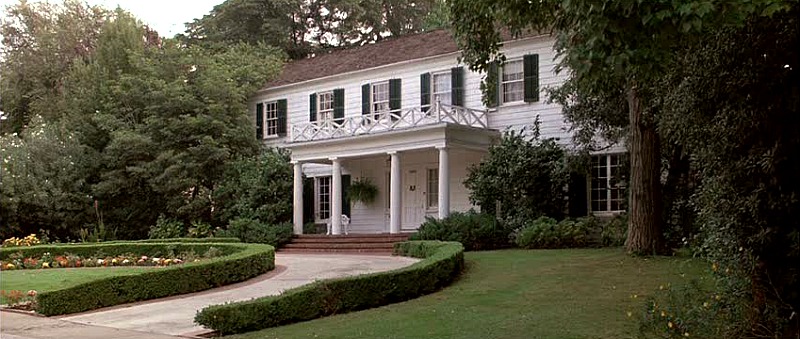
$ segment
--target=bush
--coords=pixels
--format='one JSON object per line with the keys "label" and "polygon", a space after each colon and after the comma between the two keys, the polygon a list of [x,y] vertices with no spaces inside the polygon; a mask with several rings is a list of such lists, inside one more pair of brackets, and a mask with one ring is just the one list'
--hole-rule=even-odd
{"label": "bush", "polygon": [[225,231],[221,232],[221,235],[239,238],[242,242],[249,243],[260,243],[269,244],[276,247],[279,247],[291,241],[293,234],[293,224],[289,223],[282,223],[275,225],[270,225],[253,219],[245,218],[238,218],[233,220]]}
{"label": "bush", "polygon": [[41,255],[48,252],[54,255],[70,253],[83,256],[94,255],[99,252],[112,256],[127,253],[147,253],[152,256],[178,252],[186,252],[205,253],[214,248],[220,251],[223,256],[209,260],[164,268],[144,271],[140,274],[99,279],[68,288],[38,294],[37,299],[36,311],[47,316],[81,312],[121,304],[199,291],[242,281],[264,273],[274,268],[274,248],[266,245],[251,245],[228,243],[174,243],[170,244],[158,243],[129,243],[80,245],[40,246],[0,250],[0,258],[4,259],[14,253],[22,252],[23,257]]}
{"label": "bush", "polygon": [[151,227],[148,233],[148,237],[151,239],[155,239],[178,238],[182,237],[186,234],[184,224],[178,220],[170,219],[166,218],[162,213],[158,218],[155,225]]}
{"label": "bush", "polygon": [[414,241],[395,244],[395,254],[420,256],[426,259],[407,267],[391,271],[338,279],[320,281],[284,292],[284,294],[228,304],[210,306],[197,313],[195,322],[224,334],[245,332],[318,318],[324,316],[370,308],[407,300],[433,292],[451,283],[460,273],[464,266],[463,257],[464,248],[461,244],[449,242]]}
{"label": "bush", "polygon": [[439,219],[428,217],[415,234],[411,236],[411,240],[430,240],[453,241],[462,243],[467,251],[482,250],[489,250],[508,247],[511,245],[509,241],[510,230],[506,229],[493,215],[479,213],[472,210],[466,213],[454,212],[445,219]]}
{"label": "bush", "polygon": [[601,245],[607,247],[623,246],[626,240],[627,236],[628,223],[627,214],[620,214],[605,222],[600,222],[601,232]]}
{"label": "bush", "polygon": [[530,249],[537,248],[568,248],[585,247],[590,244],[589,227],[589,222],[566,219],[559,222],[552,218],[546,217],[540,217],[525,227],[517,230],[513,234],[514,242],[518,247]]}
{"label": "bush", "polygon": [[480,206],[482,211],[495,215],[496,203],[500,203],[501,215],[504,221],[510,218],[524,217],[528,220],[541,216],[559,217],[563,215],[566,207],[565,190],[568,180],[567,162],[564,150],[553,139],[539,140],[538,121],[529,137],[524,134],[512,131],[505,133],[500,144],[490,147],[488,156],[477,165],[470,167],[468,176],[464,184],[470,191],[470,202]]}

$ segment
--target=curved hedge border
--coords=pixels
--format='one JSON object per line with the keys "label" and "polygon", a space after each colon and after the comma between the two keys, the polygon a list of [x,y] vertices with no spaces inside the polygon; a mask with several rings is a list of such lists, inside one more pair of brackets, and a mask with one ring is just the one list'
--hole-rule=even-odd
{"label": "curved hedge border", "polygon": [[212,246],[221,250],[224,256],[208,260],[145,271],[140,274],[103,278],[60,290],[39,293],[36,298],[36,312],[48,316],[80,312],[126,303],[200,291],[246,280],[274,269],[274,248],[268,245],[258,244],[224,243],[142,243],[130,242],[107,244],[43,246],[4,248],[0,253],[0,258],[4,258],[13,253],[21,252],[25,256],[33,256],[48,252],[54,255],[69,253],[85,256],[97,254],[99,250],[106,255],[119,255],[127,253],[146,254],[150,256],[162,255],[170,251],[177,253],[193,250],[199,253],[205,252]]}
{"label": "curved hedge border", "polygon": [[463,247],[460,243],[432,241],[410,241],[395,244],[395,254],[400,255],[424,258],[424,260],[407,267],[390,271],[351,277],[321,281],[286,291],[282,295],[265,297],[242,302],[210,306],[197,313],[195,322],[224,334],[239,333],[319,318],[324,316],[370,308],[407,300],[431,293],[451,283],[460,273],[464,266]]}

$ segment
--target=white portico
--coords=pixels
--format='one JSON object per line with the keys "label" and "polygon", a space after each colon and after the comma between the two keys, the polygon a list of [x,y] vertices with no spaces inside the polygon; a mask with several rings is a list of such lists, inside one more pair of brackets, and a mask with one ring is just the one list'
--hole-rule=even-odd
{"label": "white portico", "polygon": [[471,207],[463,184],[468,166],[478,162],[499,135],[497,131],[486,128],[486,112],[436,103],[424,110],[416,108],[387,115],[380,120],[363,117],[353,117],[323,126],[315,124],[293,126],[290,146],[294,168],[294,229],[296,234],[302,234],[304,220],[303,215],[303,172],[322,173],[321,180],[313,181],[315,192],[317,209],[330,207],[329,212],[315,214],[317,223],[323,219],[320,215],[329,217],[333,234],[342,234],[341,216],[343,207],[342,180],[343,173],[362,179],[366,178],[378,185],[380,198],[374,204],[353,206],[351,213],[351,233],[397,233],[414,230],[423,222],[426,216],[444,218],[453,210],[466,210]]}

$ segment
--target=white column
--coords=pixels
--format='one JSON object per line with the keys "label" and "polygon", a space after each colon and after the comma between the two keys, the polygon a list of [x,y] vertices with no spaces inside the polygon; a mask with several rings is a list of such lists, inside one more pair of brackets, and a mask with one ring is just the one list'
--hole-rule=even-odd
{"label": "white column", "polygon": [[332,229],[332,234],[337,235],[341,234],[342,196],[342,188],[341,165],[341,160],[337,158],[331,158],[332,164],[332,176],[331,199],[332,202],[331,207],[331,214],[330,218]]}
{"label": "white column", "polygon": [[450,183],[449,162],[448,151],[446,147],[438,147],[439,153],[438,183],[438,218],[443,219],[449,216],[450,208]]}
{"label": "white column", "polygon": [[293,229],[293,233],[298,235],[303,233],[303,209],[304,211],[303,202],[303,187],[302,164],[298,161],[293,161],[292,163],[294,168],[293,187],[293,220],[294,224]]}
{"label": "white column", "polygon": [[400,233],[402,217],[401,219],[402,201],[402,189],[401,166],[398,152],[389,152],[391,160],[390,175],[390,233],[394,234]]}

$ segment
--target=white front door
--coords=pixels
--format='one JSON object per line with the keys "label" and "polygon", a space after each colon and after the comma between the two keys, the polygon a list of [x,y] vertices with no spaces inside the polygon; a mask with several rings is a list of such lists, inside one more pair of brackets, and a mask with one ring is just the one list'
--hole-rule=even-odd
{"label": "white front door", "polygon": [[424,197],[424,172],[422,167],[409,167],[404,170],[404,174],[402,183],[403,187],[403,201],[402,230],[416,230],[424,221],[425,212]]}

